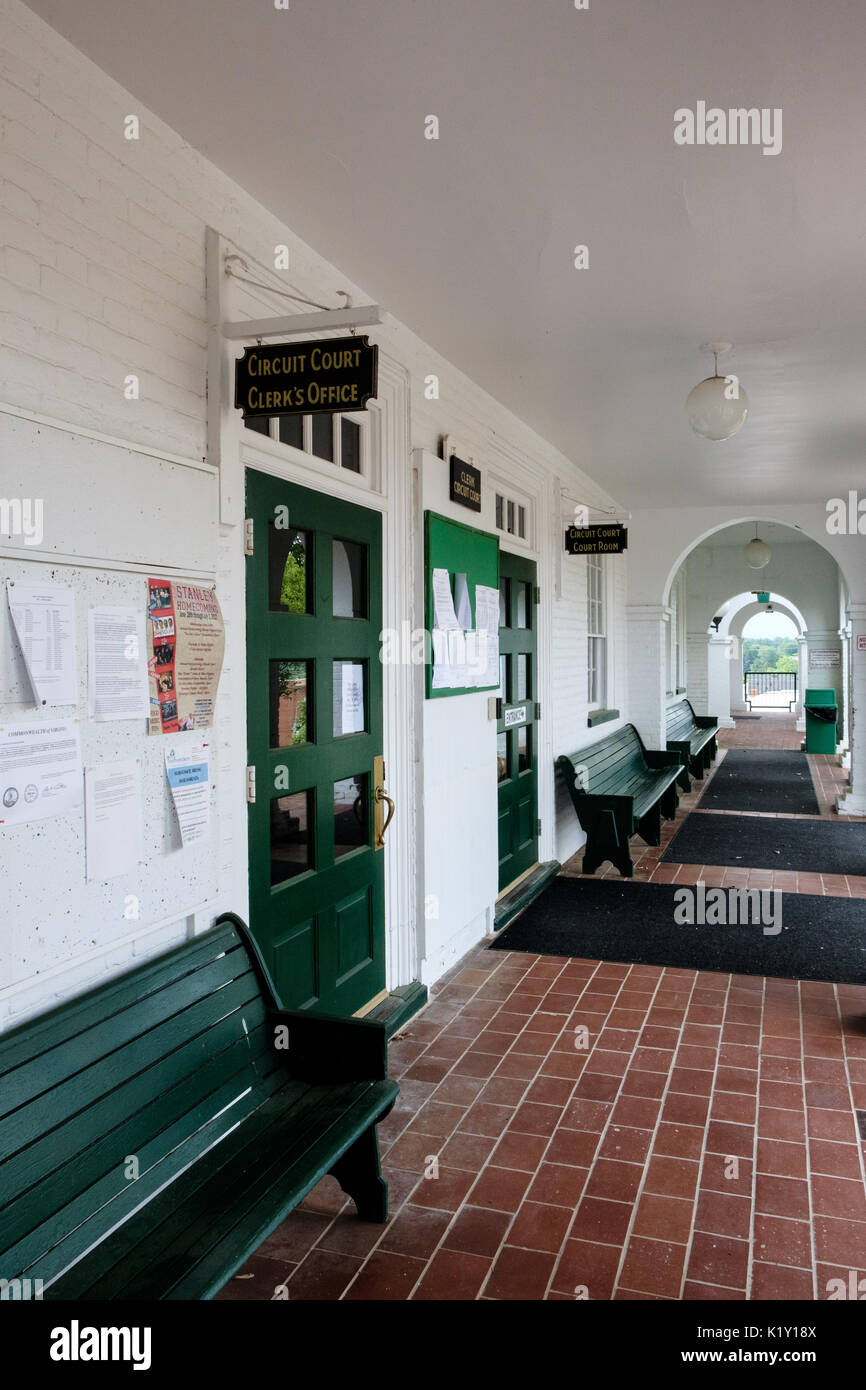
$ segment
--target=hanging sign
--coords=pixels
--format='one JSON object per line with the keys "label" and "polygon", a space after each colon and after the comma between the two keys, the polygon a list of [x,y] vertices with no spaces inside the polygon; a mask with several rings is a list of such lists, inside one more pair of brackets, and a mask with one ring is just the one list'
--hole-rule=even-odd
{"label": "hanging sign", "polygon": [[477,512],[481,512],[481,479],[480,470],[462,460],[456,455],[450,455],[450,500]]}
{"label": "hanging sign", "polygon": [[311,414],[365,409],[367,400],[377,394],[378,347],[370,344],[366,336],[351,336],[346,338],[248,347],[235,365],[235,407],[242,410],[245,419],[298,413]]}
{"label": "hanging sign", "polygon": [[613,553],[622,553],[627,547],[627,529],[620,523],[603,524],[582,527],[572,526],[565,531],[565,552],[574,555],[591,555]]}

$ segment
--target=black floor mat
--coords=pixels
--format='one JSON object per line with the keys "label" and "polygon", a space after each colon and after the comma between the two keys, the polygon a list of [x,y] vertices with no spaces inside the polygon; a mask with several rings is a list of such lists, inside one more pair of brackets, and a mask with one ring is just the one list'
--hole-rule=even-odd
{"label": "black floor mat", "polygon": [[[661,857],[661,861],[837,874],[866,875],[866,823],[829,820],[802,820],[779,817],[745,817],[696,812],[687,816]],[[864,927],[866,931],[866,903],[864,899]]]}
{"label": "black floor mat", "polygon": [[[866,983],[866,903],[855,899],[781,893],[781,931],[765,935],[762,925],[678,925],[673,916],[676,909],[683,910],[682,890],[675,886],[559,877],[494,942],[491,949],[732,973],[850,983]],[[763,923],[771,918],[772,902],[765,900]]]}
{"label": "black floor mat", "polygon": [[700,799],[701,810],[740,810],[818,815],[819,809],[806,755],[800,751],[751,749],[732,749],[727,752]]}

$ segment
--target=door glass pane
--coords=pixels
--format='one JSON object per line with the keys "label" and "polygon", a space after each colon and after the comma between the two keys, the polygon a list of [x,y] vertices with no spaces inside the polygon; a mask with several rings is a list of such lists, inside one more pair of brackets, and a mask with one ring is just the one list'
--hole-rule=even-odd
{"label": "door glass pane", "polygon": [[271,885],[276,885],[299,875],[313,867],[311,837],[313,794],[311,789],[294,794],[272,799],[270,803],[270,843]]}
{"label": "door glass pane", "polygon": [[517,730],[518,740],[518,774],[527,771],[531,766],[532,757],[531,752],[531,730],[529,726],[523,725]]}
{"label": "door glass pane", "polygon": [[497,779],[499,783],[509,779],[510,750],[511,732],[503,731],[497,735]]}
{"label": "door glass pane", "polygon": [[357,473],[361,473],[360,444],[360,426],[356,421],[341,417],[341,467]]}
{"label": "door glass pane", "polygon": [[366,694],[365,663],[357,661],[335,660],[333,664],[333,727],[334,737],[364,732],[366,728]]}
{"label": "door glass pane", "polygon": [[525,653],[518,653],[517,658],[517,676],[515,701],[524,701],[530,698],[530,655]]}
{"label": "door glass pane", "polygon": [[270,748],[279,748],[300,745],[312,741],[312,731],[308,724],[308,719],[312,714],[311,690],[310,686],[311,666],[310,662],[273,659],[269,661],[269,692]]}
{"label": "door glass pane", "polygon": [[268,566],[269,610],[303,615],[312,611],[310,573],[312,566],[312,550],[310,533],[290,528],[279,528],[271,521],[268,530]]}
{"label": "door glass pane", "polygon": [[514,624],[517,628],[524,629],[529,627],[529,583],[519,581],[516,585],[516,619]]}
{"label": "door glass pane", "polygon": [[299,449],[303,449],[303,415],[285,415],[278,418],[279,439],[282,443],[290,445]]}
{"label": "door glass pane", "polygon": [[335,859],[369,843],[367,801],[367,774],[351,778],[343,779],[334,783],[334,855]]}
{"label": "door glass pane", "polygon": [[499,670],[500,672],[500,682],[498,695],[501,700],[508,701],[508,673],[509,657],[505,654],[500,654]]}
{"label": "door glass pane", "polygon": [[367,546],[361,543],[334,539],[333,544],[333,617],[362,618],[368,617],[367,598]]}
{"label": "door glass pane", "polygon": [[270,431],[270,421],[269,417],[255,417],[244,420],[244,424],[246,428],[264,435],[269,435]]}
{"label": "door glass pane", "polygon": [[511,627],[509,605],[509,597],[510,581],[504,577],[500,581],[500,627]]}
{"label": "door glass pane", "polygon": [[329,413],[312,415],[312,452],[315,456],[332,462],[334,457],[333,440],[333,416]]}

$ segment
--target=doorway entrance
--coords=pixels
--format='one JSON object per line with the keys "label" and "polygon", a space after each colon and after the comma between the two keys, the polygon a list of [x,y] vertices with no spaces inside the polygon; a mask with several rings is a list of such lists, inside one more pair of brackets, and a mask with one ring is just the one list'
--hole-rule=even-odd
{"label": "doorway entrance", "polygon": [[247,562],[246,600],[249,884],[251,929],[268,964],[285,1007],[350,1016],[382,994],[385,977],[384,840],[381,812],[384,797],[382,672],[379,643],[382,620],[382,527],[380,514],[250,469],[246,470]]}
{"label": "doorway entrance", "polygon": [[500,894],[537,863],[538,854],[537,725],[537,612],[536,563],[526,558],[500,550],[500,707],[497,728],[499,887]]}

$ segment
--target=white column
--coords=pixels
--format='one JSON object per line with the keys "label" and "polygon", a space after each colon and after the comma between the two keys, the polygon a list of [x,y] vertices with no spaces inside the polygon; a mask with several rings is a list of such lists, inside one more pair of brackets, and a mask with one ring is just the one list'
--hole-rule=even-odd
{"label": "white column", "polygon": [[729,638],[731,644],[729,656],[730,675],[729,690],[730,710],[735,713],[748,713],[748,708],[744,694],[743,645],[741,636],[733,635]]}
{"label": "white column", "polygon": [[654,749],[664,749],[666,741],[665,729],[666,685],[666,625],[670,616],[670,609],[665,605],[627,605],[626,612],[628,627],[629,718],[637,727],[647,747]]}
{"label": "white column", "polygon": [[839,630],[842,654],[842,666],[840,703],[842,712],[841,727],[841,740],[837,747],[843,767],[850,768],[851,709],[850,690],[851,650],[850,623]]}
{"label": "white column", "polygon": [[720,727],[734,727],[735,722],[731,715],[731,668],[737,646],[735,639],[730,637],[708,636],[707,641],[707,713],[717,719]]}
{"label": "white column", "polygon": [[849,661],[850,751],[849,789],[837,801],[838,814],[866,816],[866,602],[849,602],[847,612],[851,632]]}
{"label": "white column", "polygon": [[808,676],[808,644],[806,636],[799,636],[797,640],[798,644],[798,700],[795,710],[797,714],[796,728],[800,731],[806,731],[804,699]]}

